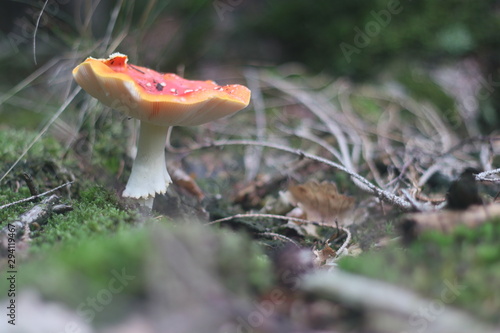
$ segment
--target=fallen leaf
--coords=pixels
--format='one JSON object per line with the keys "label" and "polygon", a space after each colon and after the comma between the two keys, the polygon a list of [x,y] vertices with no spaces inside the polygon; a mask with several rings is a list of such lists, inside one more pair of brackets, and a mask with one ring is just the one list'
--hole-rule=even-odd
{"label": "fallen leaf", "polygon": [[334,226],[336,222],[342,224],[346,218],[347,214],[354,206],[354,198],[344,195],[339,193],[337,187],[334,183],[325,181],[321,183],[314,181],[310,181],[302,185],[293,185],[288,189],[292,203],[304,211],[308,220]]}
{"label": "fallen leaf", "polygon": [[200,201],[204,199],[205,195],[191,176],[187,174],[184,170],[179,167],[173,165],[169,165],[169,171],[173,182],[186,191],[190,194],[194,196]]}
{"label": "fallen leaf", "polygon": [[328,261],[335,258],[337,254],[337,252],[328,245],[326,245],[323,249],[319,250],[314,250],[313,252],[316,257],[314,260],[314,262],[318,267],[321,266],[325,265]]}

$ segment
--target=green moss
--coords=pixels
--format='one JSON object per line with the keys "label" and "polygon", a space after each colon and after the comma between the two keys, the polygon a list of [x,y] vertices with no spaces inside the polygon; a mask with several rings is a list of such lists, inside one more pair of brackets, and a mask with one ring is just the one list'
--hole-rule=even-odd
{"label": "green moss", "polygon": [[[0,227],[4,226],[7,222],[15,219],[16,218],[27,209],[34,204],[28,203],[27,204],[10,206],[10,207],[0,210]],[[29,192],[27,188],[22,188],[17,192],[13,192],[9,190],[0,190],[0,205],[4,205],[10,203],[23,199],[30,196]]]}
{"label": "green moss", "polygon": [[474,229],[459,227],[449,234],[445,234],[435,231],[424,232],[418,240],[414,242],[406,248],[393,246],[377,252],[367,252],[357,258],[349,257],[340,261],[339,265],[343,269],[411,288],[432,299],[439,299],[444,288],[449,288],[449,284],[458,286],[459,292],[452,305],[466,309],[481,317],[495,322],[499,321],[497,315],[500,310],[500,292],[496,286],[500,278],[500,250],[497,243],[500,238],[500,218],[496,218]]}
{"label": "green moss", "polygon": [[[26,262],[17,265],[17,278],[18,292],[28,289],[34,289],[41,293],[46,299],[60,301],[74,308],[83,310],[92,308],[89,304],[91,299],[102,299],[107,301],[110,294],[112,297],[110,306],[104,306],[108,303],[97,303],[104,307],[106,311],[92,311],[97,322],[109,321],[124,314],[127,308],[139,301],[144,297],[146,285],[145,276],[147,272],[144,258],[152,253],[147,238],[149,233],[144,230],[133,229],[110,235],[101,235],[85,239],[77,246],[71,243],[58,247],[48,248]],[[2,280],[0,286],[3,290],[7,290],[6,281]]]}
{"label": "green moss", "polygon": [[[458,111],[456,111],[455,102],[448,94],[443,91],[441,87],[437,84],[428,76],[421,73],[416,74],[407,70],[402,69],[397,72],[399,72],[398,79],[409,91],[412,96],[418,100],[427,101],[432,102],[437,107],[438,111],[450,114],[444,114],[449,118],[455,116],[455,118],[459,119]],[[407,67],[406,63],[401,65]]]}
{"label": "green moss", "polygon": [[82,239],[91,238],[101,234],[103,235],[117,232],[128,228],[135,222],[135,214],[119,208],[116,199],[110,193],[101,187],[97,186],[93,186],[82,190],[79,199],[73,202],[73,211],[60,215],[54,215],[43,229],[34,234],[34,245],[39,246],[49,245],[60,242],[74,242]]}
{"label": "green moss", "polygon": [[357,112],[357,114],[365,120],[371,123],[376,124],[378,123],[380,117],[384,111],[380,106],[374,99],[361,96],[353,96],[351,101],[353,107]]}
{"label": "green moss", "polygon": [[[99,235],[84,239],[77,245],[67,241],[65,245],[49,248],[17,266],[18,292],[27,289],[35,289],[48,299],[62,302],[73,308],[87,309],[90,299],[108,299],[104,294],[112,294],[112,303],[108,306],[98,302],[106,309],[102,311],[93,311],[97,323],[107,322],[125,314],[129,308],[135,307],[154,293],[170,292],[169,286],[174,285],[191,290],[194,282],[210,285],[215,281],[235,295],[246,297],[262,292],[270,287],[273,280],[269,261],[255,241],[244,235],[224,230],[214,230],[191,223],[179,225],[156,225],[152,228],[131,228],[111,235]],[[8,281],[3,278],[0,282],[0,287],[4,291]],[[203,276],[192,275],[193,270],[197,272],[201,272]],[[168,295],[174,297],[185,297],[185,295]],[[125,277],[120,280],[117,276]]]}
{"label": "green moss", "polygon": [[[0,132],[0,142],[2,142],[0,149],[0,159],[2,163],[0,166],[0,172],[4,173],[12,165],[35,138],[38,133],[21,130],[17,130],[10,128],[3,128]],[[62,146],[54,139],[48,136],[41,138],[30,148],[28,152],[20,162],[22,163],[28,160],[39,160],[60,159],[62,151]]]}
{"label": "green moss", "polygon": [[[126,133],[126,124],[119,119],[117,114],[103,112],[100,108],[91,112],[102,113],[95,122],[90,120],[84,123],[83,131],[90,133],[88,145],[92,142],[92,147],[85,148],[93,153],[89,157],[93,165],[99,168],[102,168],[110,174],[114,175],[118,174],[126,155],[127,142],[123,140],[132,133]],[[126,167],[124,176],[128,176],[130,167]]]}
{"label": "green moss", "polygon": [[[44,254],[45,258],[42,263],[33,263],[21,269],[26,277],[22,282],[36,287],[52,298],[60,298],[70,302],[70,304],[76,305],[73,301],[81,300],[85,294],[96,294],[109,280],[113,275],[113,271],[121,272],[122,268],[126,268],[128,273],[134,275],[140,275],[140,277],[131,283],[128,292],[132,294],[141,292],[141,283],[145,282],[142,276],[142,258],[149,250],[146,239],[147,233],[142,230],[136,229],[117,233],[113,235],[107,235],[95,236],[82,241],[79,246],[64,246],[57,251],[52,251]],[[44,265],[52,268],[45,273],[44,279],[37,279],[29,278],[31,270],[36,271]]]}
{"label": "green moss", "polygon": [[[26,173],[32,176],[34,182],[41,192],[61,184],[68,180],[64,171],[58,170],[54,169],[63,168],[58,162],[63,154],[62,146],[54,139],[50,137],[42,137],[34,144],[20,161],[15,168],[10,171],[2,181],[0,188],[0,205],[11,203],[31,196],[30,192],[21,177],[21,173]],[[36,133],[23,130],[17,130],[3,127],[0,131],[0,162],[0,177],[2,177],[11,167],[28,146],[36,137]],[[19,204],[0,210],[0,227],[6,223],[18,217],[18,215],[32,207],[33,203]]]}
{"label": "green moss", "polygon": [[[74,176],[77,180],[72,187],[72,200],[65,199],[68,192],[64,189],[55,193],[61,196],[61,201],[72,206],[74,211],[59,215],[53,214],[48,223],[38,230],[33,231],[31,236],[33,240],[31,248],[35,252],[49,248],[55,244],[62,242],[75,242],[101,234],[111,234],[130,227],[136,219],[134,212],[128,212],[121,207],[116,196],[104,188],[96,185],[85,177],[81,176],[81,172],[71,155],[61,162],[64,151],[63,147],[54,139],[48,136],[44,136],[30,148],[26,155],[4,180],[0,192],[0,205],[9,203],[26,198],[30,196],[29,190],[20,176],[21,171],[31,175],[34,182],[41,192],[51,189],[68,181]],[[5,143],[0,148],[1,172],[6,172],[24,150],[38,134],[23,130],[5,129],[0,132],[0,141]],[[30,202],[15,205],[0,211],[0,226],[14,220],[22,213],[30,209],[35,204]],[[104,156],[118,156],[107,151],[97,149],[95,154],[99,160],[104,160]],[[108,135],[117,135],[116,129],[105,131]]]}
{"label": "green moss", "polygon": [[[258,243],[250,239],[248,236],[228,231],[219,231],[216,237],[220,243],[215,248],[214,256],[216,254],[217,270],[219,275],[224,281],[224,286],[236,294],[244,295],[256,290],[261,291],[270,286],[271,279],[270,262],[263,252]],[[207,251],[214,251],[214,249],[207,249]]]}

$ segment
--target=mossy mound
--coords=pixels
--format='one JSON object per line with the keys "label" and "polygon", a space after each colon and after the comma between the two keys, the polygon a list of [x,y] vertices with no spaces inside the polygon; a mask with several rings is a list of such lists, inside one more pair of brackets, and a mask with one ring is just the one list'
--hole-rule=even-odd
{"label": "mossy mound", "polygon": [[451,293],[455,295],[450,305],[466,309],[482,318],[498,323],[498,314],[500,310],[500,292],[497,287],[500,276],[500,248],[498,244],[500,237],[500,218],[494,218],[486,223],[473,229],[465,227],[457,227],[450,235],[435,231],[424,232],[418,239],[405,248],[398,246],[391,246],[379,251],[368,252],[358,257],[347,257],[340,261],[339,266],[343,269],[413,289],[432,299],[442,300],[444,294]]}

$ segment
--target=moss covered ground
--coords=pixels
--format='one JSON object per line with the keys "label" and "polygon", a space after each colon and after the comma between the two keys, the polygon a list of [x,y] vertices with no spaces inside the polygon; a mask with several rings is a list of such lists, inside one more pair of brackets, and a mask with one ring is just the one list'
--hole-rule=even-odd
{"label": "moss covered ground", "polygon": [[[443,233],[439,231],[427,231],[421,234],[418,239],[405,246],[398,242],[385,248],[364,253],[358,257],[346,257],[338,263],[341,268],[348,271],[378,279],[414,290],[432,300],[440,300],[454,307],[464,309],[484,319],[499,324],[498,312],[500,308],[500,294],[497,286],[500,279],[500,248],[498,244],[500,237],[500,218],[494,218],[475,228],[460,226],[450,233]],[[453,298],[442,299],[453,294]]]}

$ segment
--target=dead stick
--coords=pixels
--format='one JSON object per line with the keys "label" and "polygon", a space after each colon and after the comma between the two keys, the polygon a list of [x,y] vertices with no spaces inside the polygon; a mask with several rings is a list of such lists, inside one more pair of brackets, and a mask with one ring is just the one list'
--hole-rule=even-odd
{"label": "dead stick", "polygon": [[39,198],[56,191],[66,186],[70,185],[75,182],[74,181],[70,181],[55,188],[37,195],[36,195],[23,199],[7,204],[0,206],[0,210],[17,204],[31,201]]}

